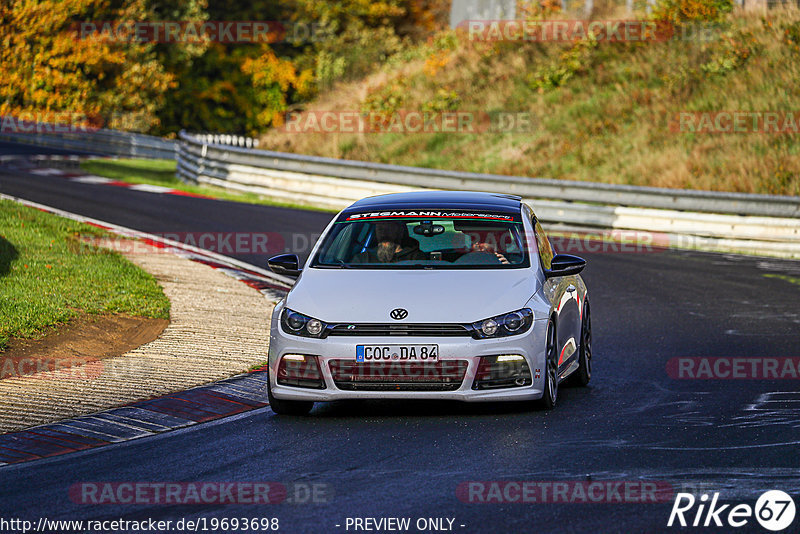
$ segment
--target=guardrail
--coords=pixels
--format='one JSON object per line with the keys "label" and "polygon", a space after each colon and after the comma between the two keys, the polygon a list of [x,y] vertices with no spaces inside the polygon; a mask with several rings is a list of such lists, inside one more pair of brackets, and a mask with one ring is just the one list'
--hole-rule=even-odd
{"label": "guardrail", "polygon": [[239,136],[180,133],[179,142],[138,134],[103,129],[85,132],[54,132],[38,129],[33,132],[0,132],[0,139],[85,153],[134,157],[177,159],[177,175],[185,181],[208,184],[262,195],[282,201],[339,209],[360,198],[383,193],[429,189],[471,190],[518,194],[533,205],[539,218],[551,227],[619,229],[659,233],[669,236],[671,242],[680,247],[758,253],[800,258],[800,197],[682,190],[448,171],[299,155],[255,149],[257,141]]}
{"label": "guardrail", "polygon": [[[325,158],[259,150],[241,149],[208,142],[201,138],[180,132],[181,146],[179,155],[187,178],[192,176],[191,164],[212,172],[210,176],[236,182],[247,172],[242,167],[252,167],[254,176],[268,170],[315,176],[325,176],[425,188],[496,191],[516,194],[528,198],[544,198],[568,201],[717,213],[787,217],[800,217],[800,198],[796,197],[685,190],[558,180],[460,172]],[[278,176],[274,171],[270,176]]]}
{"label": "guardrail", "polygon": [[[13,131],[0,129],[0,140],[55,148],[89,154],[156,159],[175,159],[177,156],[178,142],[141,134],[105,129],[78,129],[43,123],[24,123],[13,120],[17,131]],[[0,117],[0,124],[4,123],[4,117]]]}
{"label": "guardrail", "polygon": [[212,142],[206,137],[181,132],[177,172],[183,180],[255,193],[285,201],[339,209],[360,198],[381,193],[427,189],[472,190],[518,194],[533,204],[539,218],[550,224],[572,227],[637,230],[665,234],[678,246],[708,250],[727,250],[761,253],[800,258],[800,197],[681,190],[447,171],[308,156],[235,147]]}

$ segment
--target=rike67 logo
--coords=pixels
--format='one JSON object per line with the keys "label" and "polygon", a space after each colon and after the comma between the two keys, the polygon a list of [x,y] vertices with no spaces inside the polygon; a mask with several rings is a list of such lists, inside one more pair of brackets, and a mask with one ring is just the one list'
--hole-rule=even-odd
{"label": "rike67 logo", "polygon": [[762,494],[757,500],[754,508],[747,504],[730,504],[718,505],[719,492],[714,494],[710,502],[707,494],[702,494],[698,500],[692,493],[677,493],[668,521],[667,526],[722,527],[726,524],[730,527],[742,527],[748,524],[754,516],[756,520],[763,528],[772,531],[781,531],[787,528],[793,523],[796,511],[795,504],[791,496],[781,490],[771,490]]}

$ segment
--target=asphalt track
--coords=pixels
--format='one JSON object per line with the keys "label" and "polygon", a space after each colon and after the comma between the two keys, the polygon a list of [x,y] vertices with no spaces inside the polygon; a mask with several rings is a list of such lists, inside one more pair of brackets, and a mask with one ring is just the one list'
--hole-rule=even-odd
{"label": "asphalt track", "polygon": [[[456,495],[459,484],[472,481],[650,481],[720,493],[720,502],[751,504],[766,490],[780,489],[800,499],[800,380],[675,380],[666,372],[668,360],[679,357],[743,357],[756,359],[800,356],[800,262],[681,251],[583,254],[589,262],[584,274],[593,310],[595,363],[592,384],[586,389],[561,388],[558,407],[550,413],[515,405],[401,402],[336,403],[318,406],[309,418],[277,417],[267,408],[183,430],[75,454],[0,469],[0,518],[47,519],[148,519],[278,517],[281,532],[346,532],[347,517],[400,517],[419,518],[454,517],[454,532],[678,532],[666,526],[673,499],[658,503],[464,503]],[[331,214],[133,191],[118,187],[77,183],[61,178],[0,170],[0,192],[147,232],[276,232],[286,236],[319,234]],[[88,505],[72,502],[67,492],[73,484],[90,481],[265,481],[325,484],[329,494],[322,502],[261,505]],[[235,253],[238,258],[262,267],[267,255]],[[743,527],[722,532],[767,532],[752,519]],[[29,147],[0,143],[0,154],[30,151]],[[799,518],[784,532],[800,532]],[[711,528],[688,528],[683,531],[718,531]]]}

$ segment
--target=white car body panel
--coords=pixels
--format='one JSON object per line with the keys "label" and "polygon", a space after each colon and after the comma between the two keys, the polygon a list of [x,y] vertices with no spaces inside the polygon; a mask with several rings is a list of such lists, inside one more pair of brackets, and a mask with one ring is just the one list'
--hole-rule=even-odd
{"label": "white car body panel", "polygon": [[287,298],[289,308],[326,322],[390,322],[389,312],[397,307],[407,309],[409,314],[405,322],[416,323],[440,322],[465,323],[477,321],[524,307],[540,286],[539,280],[531,277],[530,269],[516,269],[489,271],[483,270],[404,270],[334,269],[312,268],[306,270]]}
{"label": "white car body panel", "polygon": [[[332,401],[342,399],[443,399],[467,401],[538,400],[543,395],[545,378],[545,350],[548,321],[553,316],[558,323],[559,372],[561,380],[577,369],[577,355],[580,326],[581,305],[587,298],[586,286],[579,275],[546,278],[538,257],[535,244],[528,243],[531,254],[529,267],[502,269],[389,269],[310,267],[310,260],[287,297],[276,306],[272,318],[269,354],[270,389],[276,399],[304,401]],[[466,375],[458,390],[445,391],[339,390],[334,383],[329,364],[334,359],[355,360],[356,346],[360,344],[439,345],[439,360],[463,360],[469,362]],[[320,339],[295,335],[283,331],[279,321],[284,308],[333,324],[366,323],[400,324],[445,323],[468,324],[524,308],[531,308],[534,316],[533,326],[526,333],[493,339],[476,339],[472,337],[360,336],[330,336]],[[473,381],[481,357],[505,354],[523,355],[530,369],[532,380],[531,385],[487,390],[473,389]],[[277,373],[280,360],[286,353],[317,356],[325,385],[324,390],[277,384]],[[521,202],[520,207],[525,234],[530,242],[534,233],[531,209]],[[341,213],[328,225],[308,257],[314,258]],[[409,316],[396,322],[388,315],[395,308],[406,308]]]}

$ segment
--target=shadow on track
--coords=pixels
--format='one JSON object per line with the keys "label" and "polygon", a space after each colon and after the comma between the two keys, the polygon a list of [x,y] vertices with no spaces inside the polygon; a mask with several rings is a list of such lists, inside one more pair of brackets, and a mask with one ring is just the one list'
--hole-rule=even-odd
{"label": "shadow on track", "polygon": [[[536,401],[513,402],[491,402],[471,403],[460,401],[420,400],[401,400],[343,400],[326,403],[317,403],[311,414],[305,417],[293,417],[281,416],[282,420],[305,421],[309,422],[342,418],[350,418],[359,419],[367,417],[402,418],[412,417],[433,418],[447,416],[479,417],[488,415],[495,416],[528,414],[538,416],[546,416],[549,412],[540,408]],[[588,393],[589,388],[574,389],[563,386],[559,391],[559,403],[552,413],[571,411],[570,405],[575,403],[582,393]]]}

